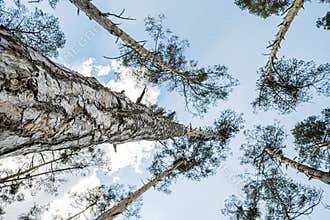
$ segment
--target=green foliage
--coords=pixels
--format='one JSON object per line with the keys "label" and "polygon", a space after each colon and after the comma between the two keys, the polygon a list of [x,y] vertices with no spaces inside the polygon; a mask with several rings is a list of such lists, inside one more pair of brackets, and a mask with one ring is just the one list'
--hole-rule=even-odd
{"label": "green foliage", "polygon": [[295,139],[296,148],[299,152],[299,160],[306,163],[315,168],[321,168],[330,169],[330,114],[330,109],[328,108],[323,110],[321,116],[310,116],[306,119],[296,125],[292,132]]}
{"label": "green foliage", "polygon": [[282,113],[288,113],[295,109],[299,104],[310,101],[314,93],[321,95],[330,96],[330,64],[328,63],[316,67],[315,63],[312,61],[307,62],[293,58],[288,60],[283,58],[273,63],[273,81],[269,80],[267,76],[267,67],[260,68],[258,72],[260,76],[257,82],[257,90],[259,91],[259,95],[252,103],[253,107],[265,110],[274,109]]}
{"label": "green foliage", "polygon": [[257,219],[260,217],[261,213],[260,206],[259,208],[260,196],[259,188],[257,185],[249,184],[245,184],[242,190],[244,191],[246,199],[242,202],[237,196],[233,195],[232,195],[227,199],[225,201],[225,208],[221,210],[221,211],[224,216],[228,216],[230,220],[252,220]]}
{"label": "green foliage", "polygon": [[280,220],[285,219],[295,219],[302,215],[308,215],[312,212],[314,207],[320,203],[323,194],[320,190],[299,184],[284,176],[279,168],[280,164],[264,151],[265,147],[270,147],[276,154],[282,154],[285,147],[285,143],[286,135],[283,129],[277,124],[264,127],[258,126],[253,130],[244,131],[248,142],[242,145],[243,155],[241,159],[241,164],[251,164],[255,169],[257,173],[253,176],[248,176],[248,178],[244,178],[245,182],[243,189],[245,197],[240,200],[237,196],[233,196],[225,201],[225,208],[221,212],[230,219],[249,220],[264,219],[271,220],[276,219]]}
{"label": "green foliage", "polygon": [[245,196],[242,201],[236,196],[232,196],[225,201],[225,207],[221,212],[231,220],[252,220],[263,219],[272,220],[295,219],[303,215],[308,215],[312,212],[314,207],[320,203],[322,197],[322,193],[320,190],[299,184],[290,179],[279,174],[274,169],[266,175],[250,178],[247,179],[243,189]]}
{"label": "green foliage", "polygon": [[[175,90],[184,96],[187,109],[193,108],[194,112],[199,113],[205,113],[209,107],[211,105],[215,104],[217,100],[224,99],[227,97],[233,86],[238,84],[237,80],[233,79],[227,72],[227,68],[222,65],[217,65],[205,67],[199,67],[197,61],[192,60],[188,60],[184,54],[185,50],[189,47],[189,43],[185,40],[181,40],[168,29],[164,30],[163,23],[164,16],[160,15],[158,19],[151,17],[147,17],[145,21],[146,31],[150,36],[154,42],[153,49],[149,50],[154,52],[153,54],[178,71],[183,74],[186,78],[165,70],[150,59],[145,57],[138,52],[126,46],[122,46],[122,52],[124,55],[122,59],[124,65],[136,67],[144,67],[146,71],[143,72],[143,77],[147,78],[151,83],[160,84],[164,83],[167,86],[169,91]],[[137,75],[141,77],[141,72],[137,73]]]}
{"label": "green foliage", "polygon": [[[47,0],[45,1],[48,1],[49,5],[54,9],[56,8],[56,6],[60,0]],[[33,4],[35,3],[39,3],[45,0],[31,0],[31,1],[28,2]],[[16,0],[14,1],[21,2],[21,0],[20,0]]]}
{"label": "green foliage", "polygon": [[[81,213],[82,215],[90,213],[95,218],[103,213],[124,199],[128,196],[133,192],[133,187],[129,187],[125,189],[124,185],[118,184],[108,186],[102,185],[101,186],[86,190],[85,192],[79,193],[71,193],[70,197],[72,202],[70,203],[75,207],[80,209],[78,210],[85,210],[87,207],[86,213]],[[129,206],[125,210],[122,214],[126,219],[139,219],[140,210],[142,203],[142,199],[137,199]],[[74,212],[71,216],[75,215]]]}
{"label": "green foliage", "polygon": [[51,6],[54,10],[57,4],[60,0],[48,0],[50,6]]}
{"label": "green foliage", "polygon": [[87,149],[73,150],[61,150],[57,152],[46,152],[27,155],[21,158],[16,158],[17,168],[13,169],[9,169],[5,167],[1,167],[0,172],[0,207],[4,212],[7,205],[17,201],[23,201],[27,193],[29,193],[34,196],[40,191],[44,191],[50,194],[58,195],[57,194],[59,187],[71,177],[75,175],[79,175],[84,176],[88,174],[93,167],[97,167],[107,172],[109,163],[102,150],[98,148],[91,152]]}
{"label": "green foliage", "polygon": [[279,15],[286,11],[290,4],[291,5],[293,1],[291,0],[235,0],[235,4],[242,10],[247,10],[252,14],[254,14],[263,18],[266,18],[272,15]]}
{"label": "green foliage", "polygon": [[183,158],[187,159],[186,163],[182,165],[155,186],[157,189],[165,192],[170,192],[169,187],[171,183],[181,176],[193,180],[198,181],[211,175],[215,174],[216,170],[220,165],[223,160],[228,156],[228,147],[229,139],[241,129],[243,121],[241,115],[237,115],[236,113],[227,110],[221,114],[212,127],[207,127],[202,131],[223,135],[223,138],[219,138],[207,136],[189,137],[182,137],[175,140],[165,142],[161,142],[163,146],[155,155],[149,170],[154,176],[157,176],[177,161]]}
{"label": "green foliage", "polygon": [[326,30],[330,30],[330,11],[328,12],[327,12],[325,16],[321,18],[318,18],[317,23],[316,21],[316,26],[319,28],[323,27]]}
{"label": "green foliage", "polygon": [[25,213],[20,215],[18,218],[18,220],[41,220],[42,218],[41,219],[41,214],[48,208],[44,206],[39,206],[39,205],[35,203],[30,209],[29,211]]}
{"label": "green foliage", "polygon": [[[272,15],[281,15],[287,11],[288,10],[289,10],[294,1],[292,0],[235,0],[235,4],[242,10],[247,10],[252,14],[259,16],[263,18],[267,18]],[[326,30],[330,30],[330,12],[326,12],[328,13],[323,17],[319,18],[316,22],[316,26],[319,28],[323,27]],[[320,3],[330,3],[330,1],[328,0],[319,0]]]}
{"label": "green foliage", "polygon": [[251,164],[257,169],[259,173],[265,173],[269,172],[269,170],[277,167],[276,161],[275,161],[264,151],[265,147],[270,147],[275,153],[282,154],[282,149],[285,148],[285,141],[286,135],[282,128],[277,124],[273,125],[264,127],[260,126],[256,126],[254,130],[248,130],[244,132],[248,143],[241,145],[241,150],[243,151],[243,155],[241,159],[241,164]]}
{"label": "green foliage", "polygon": [[49,15],[36,8],[34,11],[29,13],[24,5],[21,4],[20,1],[16,1],[15,8],[5,8],[4,1],[0,0],[0,27],[4,28],[10,31],[27,45],[28,45],[36,50],[41,53],[48,56],[58,56],[58,49],[63,47],[65,43],[64,33],[60,29],[58,19],[51,15]]}

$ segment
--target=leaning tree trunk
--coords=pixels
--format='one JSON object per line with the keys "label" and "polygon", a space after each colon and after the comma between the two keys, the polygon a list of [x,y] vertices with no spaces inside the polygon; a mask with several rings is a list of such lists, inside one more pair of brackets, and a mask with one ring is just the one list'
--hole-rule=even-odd
{"label": "leaning tree trunk", "polygon": [[271,157],[276,159],[280,162],[293,168],[300,172],[304,173],[308,177],[317,179],[327,184],[330,184],[330,173],[319,170],[302,164],[276,153],[272,150],[270,148],[266,147],[265,150]]}
{"label": "leaning tree trunk", "polygon": [[282,41],[291,24],[298,12],[303,6],[304,0],[294,0],[294,1],[287,13],[284,19],[273,43],[270,55],[268,60],[267,67],[267,77],[269,81],[274,82],[274,79],[272,73],[274,60],[276,59],[276,55]]}
{"label": "leaning tree trunk", "polygon": [[187,161],[184,159],[182,159],[173,164],[171,168],[164,171],[159,175],[153,179],[136,191],[121,201],[116,205],[98,217],[97,220],[111,220],[115,217],[120,214],[133,202],[137,199],[144,193],[152,187],[154,186],[165,177],[170,174],[181,165]]}
{"label": "leaning tree trunk", "polygon": [[143,105],[132,102],[125,95],[111,91],[102,85],[94,77],[86,77],[53,62],[22,43],[5,30],[0,29],[0,150],[0,158],[10,156],[23,155],[29,153],[66,148],[77,148],[104,143],[111,143],[115,144],[143,140],[158,140],[185,135],[189,131],[186,127],[164,117],[155,115],[150,109]]}
{"label": "leaning tree trunk", "polygon": [[166,63],[155,55],[155,54],[149,51],[140,44],[135,40],[128,34],[120,28],[108,18],[109,14],[101,12],[97,7],[92,4],[90,0],[70,0],[78,9],[86,13],[89,18],[94,20],[106,30],[111,34],[119,38],[128,46],[137,52],[156,64],[163,69],[179,76],[190,82],[200,83],[188,77],[187,74],[183,73]]}

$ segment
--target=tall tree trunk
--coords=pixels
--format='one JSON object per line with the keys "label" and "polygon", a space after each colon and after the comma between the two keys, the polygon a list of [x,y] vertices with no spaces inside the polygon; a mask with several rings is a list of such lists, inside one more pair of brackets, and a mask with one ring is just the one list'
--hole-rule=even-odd
{"label": "tall tree trunk", "polygon": [[276,58],[276,55],[282,41],[291,24],[298,12],[303,6],[304,0],[294,0],[294,1],[287,13],[284,19],[273,43],[270,55],[268,60],[267,67],[267,77],[269,81],[274,82],[274,79],[272,74],[273,68],[273,63]]}
{"label": "tall tree trunk", "polygon": [[111,143],[115,144],[143,140],[159,140],[186,135],[189,129],[162,116],[157,116],[148,108],[141,104],[137,104],[129,100],[125,95],[111,91],[102,85],[94,77],[85,77],[56,63],[41,55],[21,42],[4,29],[0,29],[0,154],[0,158],[11,156],[22,155],[29,153],[66,148],[77,148],[104,143]]}
{"label": "tall tree trunk", "polygon": [[330,173],[319,170],[302,164],[278,154],[273,151],[268,147],[266,147],[265,150],[271,157],[276,159],[282,163],[291,167],[295,169],[300,172],[304,173],[306,176],[317,179],[327,184],[330,184]]}
{"label": "tall tree trunk", "polygon": [[115,217],[120,214],[133,202],[149,189],[154,186],[161,180],[165,177],[170,174],[181,165],[187,161],[183,159],[182,159],[173,164],[171,168],[164,171],[159,175],[153,179],[136,191],[128,196],[128,197],[124,199],[119,203],[98,217],[97,220],[111,220]]}
{"label": "tall tree trunk", "polygon": [[95,6],[88,0],[70,0],[78,9],[86,13],[89,18],[94,20],[111,34],[119,38],[128,46],[159,66],[163,69],[167,71],[171,72],[191,82],[195,83],[200,84],[200,83],[190,78],[184,73],[182,73],[159,58],[153,53],[146,49],[129,35],[121,29],[114,23],[109,19],[107,13],[103,13]]}

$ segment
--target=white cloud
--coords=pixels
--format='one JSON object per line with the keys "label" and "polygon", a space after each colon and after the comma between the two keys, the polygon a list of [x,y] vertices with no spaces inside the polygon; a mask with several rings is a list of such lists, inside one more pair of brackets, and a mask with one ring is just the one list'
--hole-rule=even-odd
{"label": "white cloud", "polygon": [[110,74],[111,66],[108,66],[98,65],[96,66],[95,67],[97,72],[97,76],[105,76],[109,74]]}
{"label": "white cloud", "polygon": [[136,172],[141,173],[140,166],[143,161],[151,156],[153,147],[154,146],[154,142],[150,141],[138,141],[140,142],[124,143],[126,144],[117,145],[117,152],[115,152],[112,144],[103,144],[103,148],[110,156],[111,172],[115,172],[127,166],[132,166]]}
{"label": "white cloud", "polygon": [[138,79],[134,76],[134,72],[139,72],[139,74],[143,75],[145,70],[140,68],[132,68],[123,66],[119,61],[112,61],[111,66],[113,70],[119,74],[118,80],[111,80],[105,85],[114,91],[120,92],[124,90],[127,97],[134,101],[140,96],[143,90],[144,86],[147,86],[147,90],[142,101],[143,104],[155,104],[159,95],[159,90],[157,86],[153,85],[145,80],[140,78]]}
{"label": "white cloud", "polygon": [[[96,168],[90,175],[83,178],[80,178],[79,181],[75,182],[76,183],[65,191],[61,196],[57,197],[50,203],[49,210],[43,214],[42,219],[46,220],[51,219],[53,219],[55,215],[62,216],[72,216],[82,210],[74,207],[71,205],[71,201],[68,193],[71,192],[71,193],[75,192],[78,193],[83,192],[89,189],[100,186],[101,184],[100,180],[97,178],[96,173]],[[89,215],[88,211],[86,211],[85,215]],[[83,219],[83,216],[81,216],[81,219]]]}
{"label": "white cloud", "polygon": [[88,58],[88,59],[84,61],[81,63],[71,65],[67,65],[70,66],[68,67],[78,72],[84,76],[86,76],[90,77],[92,74],[93,67],[95,60],[94,58]]}

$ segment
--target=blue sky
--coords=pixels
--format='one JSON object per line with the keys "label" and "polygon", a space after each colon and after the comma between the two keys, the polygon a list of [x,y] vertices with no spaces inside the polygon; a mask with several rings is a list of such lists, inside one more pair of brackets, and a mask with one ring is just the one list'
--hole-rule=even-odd
{"label": "blue sky", "polygon": [[[137,21],[120,21],[122,28],[137,40],[143,40],[147,38],[144,32],[143,19],[149,15],[155,16],[161,13],[165,14],[167,18],[165,23],[174,33],[190,42],[190,47],[187,52],[188,57],[199,61],[201,65],[223,64],[229,67],[229,72],[240,81],[239,85],[225,102],[221,102],[213,108],[202,118],[195,118],[182,107],[183,98],[162,89],[158,101],[160,105],[176,111],[179,122],[197,125],[206,125],[212,122],[219,112],[227,108],[233,109],[244,114],[246,128],[250,128],[254,125],[261,124],[265,125],[273,123],[275,119],[280,120],[288,131],[297,123],[312,114],[319,114],[321,110],[329,105],[329,98],[317,97],[310,103],[299,106],[295,112],[287,115],[279,115],[275,112],[259,112],[255,115],[250,104],[256,94],[255,90],[255,84],[257,77],[256,70],[266,64],[267,57],[262,54],[269,52],[266,48],[275,35],[282,17],[272,17],[264,19],[251,15],[246,11],[242,11],[231,1],[195,0],[191,1],[129,0],[105,0],[103,1],[93,1],[103,10],[118,13],[125,7],[127,16],[134,17]],[[185,180],[179,180],[172,188],[172,194],[168,195],[152,190],[144,195],[143,205],[141,214],[143,220],[224,219],[220,211],[227,196],[240,193],[241,181],[237,176],[246,168],[239,165],[239,146],[245,142],[241,134],[230,143],[232,154],[220,169],[217,174],[200,182],[193,182]],[[52,13],[59,17],[61,26],[67,38],[65,49],[61,50],[58,62],[71,65],[80,63],[92,57],[98,65],[108,65],[109,61],[101,56],[115,56],[119,54],[114,42],[115,38],[111,36],[94,22],[85,17],[82,11],[78,17],[75,8],[67,1],[61,1],[54,11],[46,5],[42,4],[47,11]],[[313,60],[318,64],[329,62],[330,58],[330,31],[316,28],[315,23],[318,17],[324,16],[330,9],[330,5],[321,4],[314,1],[305,3],[305,9],[300,12],[293,23],[279,52],[279,56],[293,57],[306,60]],[[140,185],[140,178],[146,178],[145,174],[137,173],[129,166],[115,173],[123,181]],[[290,175],[298,181],[320,187],[325,191],[323,202],[330,204],[330,192],[329,187],[324,186],[316,181],[306,181],[306,177],[289,170]],[[303,217],[299,219],[330,219],[330,211],[323,209],[321,204],[310,217]],[[105,83],[110,80],[111,76],[105,76],[99,79]]]}

